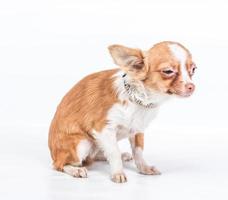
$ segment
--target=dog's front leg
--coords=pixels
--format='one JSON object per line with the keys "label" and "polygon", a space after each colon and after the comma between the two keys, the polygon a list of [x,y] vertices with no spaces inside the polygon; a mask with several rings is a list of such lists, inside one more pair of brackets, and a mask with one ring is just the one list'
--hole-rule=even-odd
{"label": "dog's front leg", "polygon": [[132,136],[129,138],[132,150],[133,157],[135,161],[135,163],[140,173],[148,175],[160,175],[160,173],[155,167],[147,165],[143,157],[144,141],[144,134],[142,133],[136,133],[136,134]]}
{"label": "dog's front leg", "polygon": [[112,181],[119,183],[122,183],[127,181],[126,175],[124,174],[123,170],[123,166],[122,162],[121,153],[118,146],[117,141],[116,134],[115,130],[111,129],[106,129],[100,133],[96,134],[96,140],[98,144],[104,153],[104,155],[107,159],[110,165],[111,169],[111,177]]}

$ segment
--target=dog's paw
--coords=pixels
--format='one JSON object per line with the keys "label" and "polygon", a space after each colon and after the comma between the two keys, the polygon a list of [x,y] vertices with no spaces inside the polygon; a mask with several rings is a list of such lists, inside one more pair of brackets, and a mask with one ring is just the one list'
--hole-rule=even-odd
{"label": "dog's paw", "polygon": [[111,178],[112,181],[116,183],[122,183],[127,182],[127,178],[125,174],[123,173],[115,173],[117,174],[113,174]]}
{"label": "dog's paw", "polygon": [[88,177],[87,173],[87,169],[84,167],[77,167],[74,171],[73,175],[74,177],[83,178],[87,178]]}
{"label": "dog's paw", "polygon": [[161,172],[158,170],[153,166],[142,166],[139,168],[139,172],[142,174],[147,175],[161,175]]}
{"label": "dog's paw", "polygon": [[121,154],[121,157],[123,162],[127,162],[133,160],[133,158],[131,154],[127,152],[125,152]]}
{"label": "dog's paw", "polygon": [[87,169],[84,167],[78,167],[67,165],[69,166],[64,166],[64,172],[65,172],[70,175],[74,177],[81,178],[87,178]]}

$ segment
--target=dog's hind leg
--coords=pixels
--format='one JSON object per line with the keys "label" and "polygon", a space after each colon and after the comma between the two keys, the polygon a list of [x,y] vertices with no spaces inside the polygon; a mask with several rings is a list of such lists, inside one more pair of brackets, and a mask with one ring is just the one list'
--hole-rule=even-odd
{"label": "dog's hind leg", "polygon": [[[70,140],[63,140],[67,143],[62,144],[61,147],[63,148],[59,148],[56,152],[54,164],[55,169],[61,171],[62,171],[74,177],[85,178],[87,177],[87,169],[83,166],[83,162],[86,160],[90,153],[91,153],[93,144],[88,139],[80,137],[77,138],[77,142],[76,139],[77,135],[71,135],[69,139]],[[69,141],[69,143],[66,142]]]}

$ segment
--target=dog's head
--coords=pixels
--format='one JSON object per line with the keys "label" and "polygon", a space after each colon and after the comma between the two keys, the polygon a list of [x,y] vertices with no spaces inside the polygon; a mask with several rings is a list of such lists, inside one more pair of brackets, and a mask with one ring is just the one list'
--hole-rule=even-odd
{"label": "dog's head", "polygon": [[176,42],[165,41],[157,44],[147,51],[142,51],[139,49],[135,49],[126,47],[119,45],[115,45],[109,46],[109,50],[113,58],[115,63],[119,66],[130,76],[134,79],[142,81],[146,88],[155,90],[162,93],[177,95],[183,97],[188,97],[194,92],[195,86],[192,82],[192,77],[194,74],[196,67],[193,61],[190,52],[182,45]]}

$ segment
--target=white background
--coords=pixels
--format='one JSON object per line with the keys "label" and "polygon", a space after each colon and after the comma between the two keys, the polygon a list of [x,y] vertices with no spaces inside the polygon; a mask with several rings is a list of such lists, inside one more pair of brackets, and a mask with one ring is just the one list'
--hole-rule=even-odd
{"label": "white background", "polygon": [[[228,199],[227,187],[228,183],[228,122],[227,118],[228,110],[228,30],[227,26],[228,12],[228,3],[224,0],[192,1],[185,1],[177,0],[173,1],[163,0],[158,1],[134,0],[39,0],[0,0],[0,7],[0,147],[0,199],[7,199],[89,199],[120,199],[124,198],[139,199]],[[119,185],[109,182],[108,165],[104,163],[98,163],[92,166],[89,172],[89,178],[85,180],[74,179],[68,176],[52,170],[47,143],[48,127],[55,111],[57,105],[65,93],[78,81],[86,75],[94,72],[115,67],[107,50],[107,46],[116,43],[147,50],[155,43],[164,40],[173,40],[182,43],[189,48],[198,67],[195,77],[196,91],[192,97],[187,99],[175,99],[163,106],[157,118],[151,125],[146,133],[146,141],[145,156],[150,163],[156,165],[164,174],[158,177],[144,176],[136,173],[133,163],[128,163],[125,170],[129,180],[126,184]],[[121,148],[129,150],[127,142],[121,142]]]}

